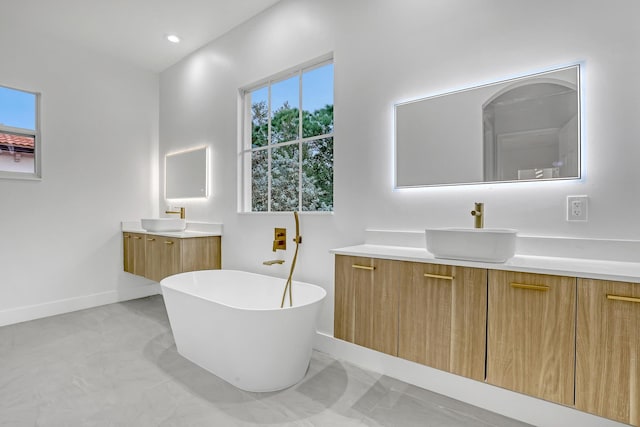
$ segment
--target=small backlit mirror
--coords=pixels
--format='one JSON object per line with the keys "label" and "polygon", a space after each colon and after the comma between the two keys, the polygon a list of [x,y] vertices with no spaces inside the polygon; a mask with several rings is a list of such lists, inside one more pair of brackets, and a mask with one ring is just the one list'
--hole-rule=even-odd
{"label": "small backlit mirror", "polygon": [[197,198],[204,198],[208,197],[208,193],[207,176],[208,176],[207,147],[201,147],[165,155],[165,198],[170,199]]}

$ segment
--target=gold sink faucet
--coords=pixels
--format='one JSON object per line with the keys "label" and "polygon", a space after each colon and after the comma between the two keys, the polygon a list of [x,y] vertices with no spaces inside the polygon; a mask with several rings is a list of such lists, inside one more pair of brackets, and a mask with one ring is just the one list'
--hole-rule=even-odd
{"label": "gold sink faucet", "polygon": [[181,219],[185,219],[185,209],[184,207],[176,208],[177,209],[179,209],[179,211],[175,211],[167,210],[166,209],[165,214],[179,214]]}
{"label": "gold sink faucet", "polygon": [[471,211],[471,215],[474,216],[475,221],[474,226],[476,228],[483,228],[484,224],[484,203],[478,202],[477,203],[476,201],[474,210]]}

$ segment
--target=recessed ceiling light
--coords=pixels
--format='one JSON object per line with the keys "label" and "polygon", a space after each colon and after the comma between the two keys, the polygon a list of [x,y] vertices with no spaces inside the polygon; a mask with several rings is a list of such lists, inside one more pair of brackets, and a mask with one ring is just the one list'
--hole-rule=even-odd
{"label": "recessed ceiling light", "polygon": [[176,35],[172,34],[168,35],[167,36],[167,40],[173,43],[178,43],[180,42],[180,38]]}

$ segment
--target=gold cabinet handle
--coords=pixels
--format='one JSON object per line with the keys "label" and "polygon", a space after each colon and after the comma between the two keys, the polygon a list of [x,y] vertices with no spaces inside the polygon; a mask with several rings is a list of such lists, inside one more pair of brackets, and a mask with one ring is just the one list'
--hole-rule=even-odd
{"label": "gold cabinet handle", "polygon": [[550,290],[550,286],[545,285],[525,284],[521,283],[511,282],[510,284],[512,288],[513,288],[538,291],[548,291]]}
{"label": "gold cabinet handle", "polygon": [[615,295],[611,294],[607,294],[607,299],[611,300],[624,301],[638,303],[640,303],[640,298],[624,296]]}
{"label": "gold cabinet handle", "polygon": [[134,239],[139,240],[142,238],[138,236],[133,236]]}
{"label": "gold cabinet handle", "polygon": [[356,264],[352,264],[352,268],[366,270],[372,271],[375,270],[375,267],[369,266],[365,266]]}
{"label": "gold cabinet handle", "polygon": [[147,238],[147,241],[155,241],[155,238]]}
{"label": "gold cabinet handle", "polygon": [[128,235],[124,235],[125,238],[129,238],[132,236]]}
{"label": "gold cabinet handle", "polygon": [[164,241],[165,244],[169,245],[173,245],[175,243],[172,241]]}
{"label": "gold cabinet handle", "polygon": [[442,279],[447,280],[451,280],[451,282],[454,278],[454,276],[442,275],[428,273],[424,273],[423,276],[429,278]]}

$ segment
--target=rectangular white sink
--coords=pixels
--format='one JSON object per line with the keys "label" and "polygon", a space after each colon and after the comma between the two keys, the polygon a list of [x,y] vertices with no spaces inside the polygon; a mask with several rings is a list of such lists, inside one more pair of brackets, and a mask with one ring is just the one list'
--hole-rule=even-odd
{"label": "rectangular white sink", "polygon": [[186,220],[179,218],[146,218],[141,220],[141,225],[144,230],[151,232],[185,231],[186,225]]}
{"label": "rectangular white sink", "polygon": [[434,228],[425,230],[427,250],[437,258],[462,260],[499,263],[505,261],[514,256],[517,231],[513,229],[491,228]]}

